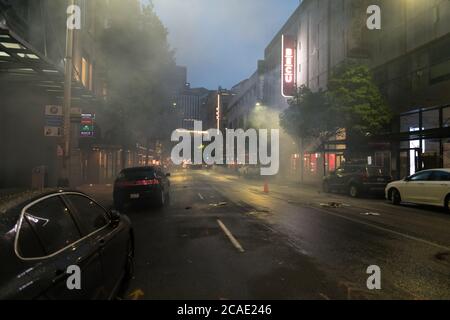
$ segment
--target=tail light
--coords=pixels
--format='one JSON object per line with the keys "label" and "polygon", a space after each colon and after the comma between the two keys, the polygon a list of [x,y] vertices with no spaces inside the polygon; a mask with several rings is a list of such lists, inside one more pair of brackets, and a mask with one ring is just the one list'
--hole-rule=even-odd
{"label": "tail light", "polygon": [[159,180],[155,179],[148,179],[144,180],[128,181],[122,181],[117,183],[116,185],[119,187],[126,187],[141,186],[158,185],[160,184]]}
{"label": "tail light", "polygon": [[142,186],[155,185],[159,185],[160,181],[156,179],[152,179],[150,180],[139,180],[135,182],[137,186]]}

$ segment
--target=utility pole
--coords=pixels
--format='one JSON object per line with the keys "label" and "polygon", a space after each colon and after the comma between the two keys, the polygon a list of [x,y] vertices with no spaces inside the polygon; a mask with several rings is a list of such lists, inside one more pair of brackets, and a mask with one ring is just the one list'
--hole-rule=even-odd
{"label": "utility pole", "polygon": [[[64,91],[63,113],[64,117],[64,123],[63,138],[64,144],[63,167],[63,177],[65,186],[69,187],[70,183],[70,150],[71,128],[71,121],[70,117],[71,113],[72,86],[73,68],[73,60],[74,30],[67,25],[66,28],[66,37],[65,60],[65,68]],[[74,0],[68,0],[68,6],[74,6]]]}

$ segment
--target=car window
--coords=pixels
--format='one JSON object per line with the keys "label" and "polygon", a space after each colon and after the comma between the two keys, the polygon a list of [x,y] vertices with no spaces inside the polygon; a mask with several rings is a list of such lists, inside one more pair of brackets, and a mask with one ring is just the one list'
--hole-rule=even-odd
{"label": "car window", "polygon": [[126,180],[144,180],[153,179],[155,176],[155,170],[153,169],[137,169],[133,170],[127,170],[122,172],[123,176]]}
{"label": "car window", "polygon": [[450,181],[450,173],[442,171],[434,171],[432,175],[430,180],[435,181]]}
{"label": "car window", "polygon": [[70,201],[70,204],[75,208],[78,219],[82,225],[84,233],[89,234],[103,227],[107,224],[109,220],[107,214],[103,208],[90,199],[84,196],[80,195],[68,195],[64,196]]}
{"label": "car window", "polygon": [[18,249],[20,256],[24,258],[35,258],[42,257],[46,255],[44,248],[40,240],[37,236],[35,232],[32,228],[29,221],[30,216],[25,216],[20,230],[20,235],[17,249]]}
{"label": "car window", "polygon": [[54,196],[38,203],[27,209],[25,213],[24,217],[28,222],[43,245],[47,255],[52,254],[66,247],[80,239],[80,234],[71,214],[69,210],[62,201],[59,196]]}
{"label": "car window", "polygon": [[384,176],[386,175],[385,170],[383,167],[367,167],[367,171],[369,175],[370,176],[374,176],[379,177]]}
{"label": "car window", "polygon": [[410,181],[427,181],[429,180],[432,173],[433,172],[427,171],[423,172],[421,172],[416,174],[412,176],[411,175]]}

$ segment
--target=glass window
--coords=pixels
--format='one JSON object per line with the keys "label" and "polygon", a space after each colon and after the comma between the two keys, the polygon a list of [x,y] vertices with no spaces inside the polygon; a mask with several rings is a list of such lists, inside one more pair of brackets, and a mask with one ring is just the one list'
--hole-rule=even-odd
{"label": "glass window", "polygon": [[72,217],[68,209],[62,201],[59,196],[54,196],[38,203],[27,210],[25,216],[27,220],[39,238],[43,245],[47,254],[52,254],[66,247],[80,239],[80,234]]}
{"label": "glass window", "polygon": [[419,113],[413,113],[413,114],[401,116],[400,121],[400,126],[401,132],[407,132],[418,131],[420,123],[419,122]]}
{"label": "glass window", "polygon": [[436,109],[434,110],[426,111],[422,113],[422,126],[424,130],[430,129],[439,128],[439,111],[440,110]]}
{"label": "glass window", "polygon": [[424,172],[420,172],[412,176],[411,176],[410,180],[413,181],[427,181],[429,180],[432,173],[431,171],[428,171]]}
{"label": "glass window", "polygon": [[104,209],[88,198],[80,195],[66,195],[67,198],[73,206],[76,211],[77,216],[82,224],[84,233],[89,234],[103,227],[107,224],[109,220],[106,213]]}
{"label": "glass window", "polygon": [[445,109],[444,107],[442,111],[443,115],[442,126],[445,127],[450,127],[450,107],[446,107]]}
{"label": "glass window", "polygon": [[450,173],[443,171],[435,171],[432,176],[431,179],[433,181],[450,181]]}
{"label": "glass window", "polygon": [[29,218],[31,218],[25,215],[20,231],[20,235],[18,245],[18,250],[21,257],[26,258],[37,258],[45,256],[46,254],[42,245],[39,239],[30,225]]}

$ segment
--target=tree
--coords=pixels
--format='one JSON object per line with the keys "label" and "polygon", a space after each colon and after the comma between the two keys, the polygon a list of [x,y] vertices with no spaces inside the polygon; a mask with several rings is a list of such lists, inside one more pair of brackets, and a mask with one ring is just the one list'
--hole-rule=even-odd
{"label": "tree", "polygon": [[333,118],[331,114],[327,96],[324,91],[313,92],[305,86],[301,86],[298,90],[294,98],[288,101],[290,107],[280,114],[280,124],[286,131],[289,134],[296,139],[300,138],[304,139],[325,137],[339,129],[334,124]]}
{"label": "tree", "polygon": [[386,130],[392,119],[392,112],[374,81],[372,75],[368,66],[353,62],[349,62],[338,67],[333,74],[328,85],[328,98],[331,108],[331,113],[337,115],[334,118],[336,126],[346,129],[349,135],[366,136],[370,136]]}
{"label": "tree", "polygon": [[[284,128],[287,133],[297,141],[300,151],[300,167],[303,168],[303,159],[305,140],[318,138],[325,141],[331,134],[335,133],[338,128],[334,126],[333,116],[330,113],[330,108],[327,95],[324,91],[313,92],[305,86],[301,86],[298,90],[294,98],[288,101],[290,107],[280,114],[280,126]],[[303,182],[303,170],[301,170],[301,182]]]}
{"label": "tree", "polygon": [[105,75],[107,91],[107,100],[102,115],[108,128],[104,130],[107,143],[119,144],[125,147],[134,145],[138,142],[154,148],[157,140],[169,139],[175,111],[171,107],[171,90],[169,82],[169,76],[171,69],[175,63],[173,53],[170,49],[167,39],[167,31],[154,11],[151,5],[144,6],[142,10],[138,8],[129,8],[128,3],[116,0],[108,8],[111,19],[109,28],[105,29],[99,42],[102,60],[106,70]]}

